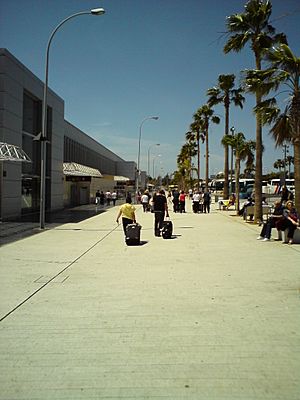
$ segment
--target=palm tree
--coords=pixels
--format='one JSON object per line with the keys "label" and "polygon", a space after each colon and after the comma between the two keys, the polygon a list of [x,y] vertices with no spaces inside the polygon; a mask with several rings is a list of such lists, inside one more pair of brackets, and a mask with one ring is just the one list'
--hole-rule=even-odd
{"label": "palm tree", "polygon": [[197,149],[197,145],[195,142],[195,135],[191,132],[187,132],[185,136],[186,136],[186,142],[185,146],[186,146],[188,151],[187,151],[189,159],[190,159],[190,182],[192,185],[192,175],[193,167],[192,158],[197,155],[198,151]]}
{"label": "palm tree", "polygon": [[272,125],[270,132],[274,138],[276,147],[282,146],[287,142],[292,144],[294,149],[295,198],[296,209],[300,210],[300,57],[296,57],[290,48],[287,44],[282,44],[268,52],[266,58],[270,63],[270,68],[264,71],[248,71],[246,81],[251,91],[255,91],[258,85],[263,95],[267,95],[270,91],[278,89],[281,84],[286,85],[289,93],[288,103],[282,113],[279,107],[275,97],[266,100],[257,105],[255,111],[263,123]]}
{"label": "palm tree", "polygon": [[180,153],[177,157],[177,162],[178,170],[180,174],[181,178],[181,185],[185,191],[187,189],[187,185],[191,185],[191,180],[190,182],[191,177],[192,163],[192,157],[193,151],[195,155],[195,145],[190,143],[185,143],[182,147]]}
{"label": "palm tree", "polygon": [[197,149],[197,189],[199,192],[200,188],[200,140],[201,138],[203,144],[205,139],[203,131],[204,127],[203,125],[203,121],[199,115],[197,111],[193,116],[194,120],[191,124],[190,127],[191,131],[187,132],[186,137],[188,141],[190,137],[195,143],[196,141]]}
{"label": "palm tree", "polygon": [[246,141],[243,133],[240,132],[234,136],[229,135],[225,135],[222,140],[223,147],[230,146],[233,148],[235,156],[235,178],[236,186],[235,190],[236,194],[236,204],[237,216],[239,211],[239,189],[240,167],[240,162],[246,160],[246,168],[249,168],[253,163],[254,159],[255,141]]}
{"label": "palm tree", "polygon": [[291,172],[291,164],[294,164],[294,157],[292,156],[287,156],[285,162],[288,167],[288,178],[290,178]]}
{"label": "palm tree", "polygon": [[[256,70],[261,70],[263,56],[267,49],[277,43],[286,43],[286,38],[284,34],[276,34],[275,28],[268,23],[272,12],[272,3],[268,0],[250,0],[246,3],[244,13],[231,15],[227,19],[227,31],[231,35],[224,47],[224,52],[227,53],[231,51],[239,52],[243,49],[246,43],[250,42],[255,59]],[[260,221],[262,216],[262,188],[261,184],[262,180],[262,123],[259,113],[256,116],[256,160],[255,183],[255,221]],[[262,100],[262,93],[258,87],[255,93],[257,106]]]}
{"label": "palm tree", "polygon": [[206,153],[205,157],[206,157],[205,179],[205,183],[206,189],[208,189],[209,175],[209,126],[211,122],[217,124],[221,123],[220,122],[220,118],[218,116],[214,115],[214,110],[207,104],[205,104],[197,110],[197,113],[195,114],[202,122],[203,131],[205,136],[206,148]]}
{"label": "palm tree", "polygon": [[[214,87],[207,90],[208,100],[208,105],[211,107],[223,103],[225,110],[225,135],[229,135],[229,118],[230,104],[233,102],[235,106],[239,106],[242,110],[245,99],[242,93],[242,88],[234,89],[235,79],[234,73],[229,75],[220,75],[218,78],[218,84]],[[229,146],[225,145],[224,166],[224,198],[228,198],[229,192],[229,154],[228,147]]]}
{"label": "palm tree", "polygon": [[277,159],[274,163],[273,165],[275,169],[279,169],[279,172],[281,172],[281,171],[284,167],[284,161],[280,159]]}

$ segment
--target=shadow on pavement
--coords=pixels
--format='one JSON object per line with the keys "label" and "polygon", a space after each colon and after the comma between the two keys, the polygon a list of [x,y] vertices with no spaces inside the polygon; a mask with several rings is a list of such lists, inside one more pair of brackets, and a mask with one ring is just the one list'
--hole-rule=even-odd
{"label": "shadow on pavement", "polygon": [[[1,223],[0,228],[0,245],[7,244],[42,232],[44,231],[39,229],[39,213],[31,213],[33,214],[24,215],[18,218],[7,221]],[[62,225],[68,223],[77,223],[103,213],[108,209],[106,207],[100,208],[93,205],[87,205],[74,208],[57,211],[50,213],[46,213],[45,217],[46,227],[47,229],[47,224]]]}

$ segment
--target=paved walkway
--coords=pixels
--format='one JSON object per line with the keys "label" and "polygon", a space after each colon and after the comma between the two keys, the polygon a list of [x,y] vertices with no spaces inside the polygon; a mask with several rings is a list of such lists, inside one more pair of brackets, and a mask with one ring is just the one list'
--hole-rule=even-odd
{"label": "paved walkway", "polygon": [[143,214],[140,206],[137,215],[142,227],[142,245],[138,247],[125,247],[122,228],[115,223],[116,209],[112,208],[103,213],[77,223],[49,225],[44,232],[3,245],[0,252],[0,319],[0,400],[146,399],[237,400],[300,400],[300,312],[300,245],[289,246],[273,241],[263,243],[255,240],[261,228],[233,216],[231,212],[213,210],[211,214],[170,214],[174,224],[174,240],[164,240],[153,236],[153,214]]}

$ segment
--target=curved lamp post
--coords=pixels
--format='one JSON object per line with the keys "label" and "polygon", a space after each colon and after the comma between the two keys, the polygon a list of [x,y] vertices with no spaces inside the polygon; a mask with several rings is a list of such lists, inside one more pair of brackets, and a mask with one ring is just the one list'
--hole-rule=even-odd
{"label": "curved lamp post", "polygon": [[49,55],[50,46],[53,38],[58,29],[66,22],[71,19],[78,16],[87,14],[94,15],[103,15],[106,11],[102,8],[96,8],[89,11],[84,11],[73,14],[60,22],[52,32],[49,38],[46,50],[45,77],[43,97],[42,120],[42,133],[35,139],[41,141],[41,171],[40,194],[40,228],[44,230],[45,224],[45,206],[46,172],[46,152],[47,130],[47,107],[48,85],[48,77]]}
{"label": "curved lamp post", "polygon": [[136,184],[136,191],[135,189],[136,194],[136,198],[137,198],[139,187],[140,166],[140,147],[141,143],[142,127],[145,121],[152,119],[154,120],[158,120],[160,118],[157,116],[148,116],[150,117],[146,117],[141,123],[139,128],[139,132],[138,151],[137,167]]}
{"label": "curved lamp post", "polygon": [[161,154],[154,156],[153,159],[153,177],[155,180],[155,161],[157,157],[161,157]]}
{"label": "curved lamp post", "polygon": [[156,146],[160,146],[160,143],[156,143],[156,144],[149,146],[148,151],[147,162],[148,172],[149,177],[150,175],[150,149]]}

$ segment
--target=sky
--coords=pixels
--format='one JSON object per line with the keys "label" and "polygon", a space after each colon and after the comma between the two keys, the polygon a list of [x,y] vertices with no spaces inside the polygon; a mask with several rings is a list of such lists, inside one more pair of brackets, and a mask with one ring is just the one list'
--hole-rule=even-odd
{"label": "sky", "polygon": [[[44,80],[46,46],[52,30],[64,19],[77,12],[103,7],[107,13],[101,16],[83,15],[67,21],[56,33],[51,44],[49,64],[49,87],[65,100],[65,119],[73,124],[124,159],[137,161],[138,153],[139,132],[142,123],[140,169],[147,170],[149,153],[150,174],[155,170],[155,175],[164,175],[176,171],[176,160],[196,110],[207,102],[206,90],[216,85],[220,74],[234,74],[239,85],[241,70],[254,68],[254,57],[248,45],[240,53],[224,54],[223,49],[226,39],[226,17],[236,13],[241,13],[246,2],[240,0],[0,0],[0,47],[6,48],[39,78]],[[271,22],[278,32],[284,32],[294,53],[300,57],[300,0],[272,0],[273,10]],[[224,134],[224,108],[216,105],[215,112],[221,119],[220,125],[211,126],[209,132],[210,174],[214,174],[224,169],[224,150],[220,142]],[[248,140],[255,139],[255,117],[252,111],[255,101],[253,95],[246,95],[246,102],[243,110],[231,107],[230,126],[234,126],[236,132],[243,132]],[[263,158],[263,173],[271,172],[275,160],[283,157],[282,149],[276,150],[266,126],[263,132],[265,150]],[[201,177],[205,175],[204,159],[205,146],[201,146]],[[151,116],[159,116],[158,120],[143,120]]]}

